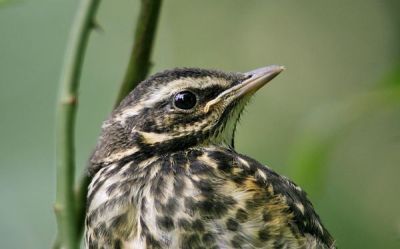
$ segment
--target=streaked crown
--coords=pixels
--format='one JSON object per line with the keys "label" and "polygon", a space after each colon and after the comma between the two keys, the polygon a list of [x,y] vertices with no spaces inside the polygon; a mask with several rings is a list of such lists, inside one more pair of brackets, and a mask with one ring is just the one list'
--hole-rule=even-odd
{"label": "streaked crown", "polygon": [[99,140],[95,151],[91,159],[91,172],[93,173],[103,166],[128,157],[148,157],[176,151],[199,145],[210,144],[221,144],[227,146],[232,145],[237,121],[246,103],[254,92],[282,71],[282,66],[271,66],[245,73],[225,73],[218,71],[192,68],[174,69],[155,74],[138,85],[121,103],[112,113],[110,117],[102,126],[102,134]]}

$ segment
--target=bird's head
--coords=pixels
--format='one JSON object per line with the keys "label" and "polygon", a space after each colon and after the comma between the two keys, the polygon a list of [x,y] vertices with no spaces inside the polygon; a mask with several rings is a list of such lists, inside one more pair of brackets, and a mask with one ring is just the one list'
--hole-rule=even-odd
{"label": "bird's head", "polygon": [[236,124],[245,105],[253,93],[279,74],[284,68],[280,66],[269,66],[246,73],[225,73],[218,71],[188,68],[168,70],[154,75],[139,84],[121,103],[113,112],[108,120],[104,122],[101,136],[91,160],[92,165],[97,168],[101,165],[112,163],[123,158],[135,155],[150,155],[168,153],[203,144],[216,144],[228,146],[232,146]]}

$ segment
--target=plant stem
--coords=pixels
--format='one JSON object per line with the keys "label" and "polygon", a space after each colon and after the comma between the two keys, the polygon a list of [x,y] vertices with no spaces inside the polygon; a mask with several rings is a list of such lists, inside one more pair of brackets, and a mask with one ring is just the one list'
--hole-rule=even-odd
{"label": "plant stem", "polygon": [[67,49],[62,73],[60,82],[61,90],[57,115],[56,157],[57,171],[57,184],[56,201],[54,208],[56,214],[58,229],[58,237],[54,246],[56,248],[60,247],[68,249],[75,249],[79,247],[79,237],[77,231],[77,226],[76,209],[74,191],[75,158],[74,149],[74,133],[79,83],[85,52],[89,38],[90,31],[93,27],[94,17],[99,5],[100,0],[83,0],[80,6],[74,23],[72,27],[70,38]]}
{"label": "plant stem", "polygon": [[131,91],[133,90],[138,83],[145,79],[150,69],[151,65],[150,59],[154,41],[162,0],[142,0],[141,8],[136,27],[135,33],[134,44],[132,49],[128,66],[123,82],[116,100],[116,105]]}
{"label": "plant stem", "polygon": [[[142,3],[138,20],[136,26],[135,38],[125,78],[121,86],[115,105],[116,105],[141,81],[147,76],[151,65],[150,61],[151,51],[153,46],[157,24],[161,7],[161,0],[142,0]],[[87,187],[90,181],[88,176],[85,174],[82,178],[76,190],[75,202],[77,222],[77,226],[78,238],[82,234],[84,225]]]}

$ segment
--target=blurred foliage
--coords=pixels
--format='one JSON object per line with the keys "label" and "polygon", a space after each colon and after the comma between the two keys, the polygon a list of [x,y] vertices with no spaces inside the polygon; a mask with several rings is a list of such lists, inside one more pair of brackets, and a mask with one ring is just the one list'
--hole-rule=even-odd
{"label": "blurred foliage", "polygon": [[389,85],[382,90],[376,90],[366,93],[354,96],[335,105],[324,106],[315,111],[312,111],[310,117],[307,118],[304,125],[301,129],[301,133],[290,151],[288,164],[293,168],[291,174],[298,184],[308,189],[309,194],[322,194],[324,187],[327,163],[329,159],[329,156],[337,142],[341,139],[355,122],[361,122],[367,120],[372,112],[378,112],[390,108],[400,108],[400,86],[393,86]]}
{"label": "blurred foliage", "polygon": [[[400,0],[277,1],[250,0],[191,1],[165,1],[156,38],[153,72],[178,66],[194,66],[232,71],[244,71],[270,64],[283,64],[288,69],[264,89],[258,93],[244,114],[237,132],[237,150],[255,158],[298,182],[309,194],[324,223],[336,238],[340,248],[400,248],[400,182],[397,178],[400,174],[400,90],[400,29]],[[3,248],[48,248],[55,235],[55,222],[51,208],[55,192],[54,145],[54,116],[59,76],[68,34],[78,2],[56,0],[12,1],[0,4],[0,129],[0,193],[2,197],[0,208],[0,233]],[[139,1],[102,1],[97,19],[103,30],[92,35],[83,73],[77,128],[77,173],[81,175],[99,132],[100,125],[110,112],[125,70],[133,37],[132,29],[139,11]]]}
{"label": "blurred foliage", "polygon": [[0,6],[2,6],[2,5],[7,3],[10,1],[8,0],[0,0]]}

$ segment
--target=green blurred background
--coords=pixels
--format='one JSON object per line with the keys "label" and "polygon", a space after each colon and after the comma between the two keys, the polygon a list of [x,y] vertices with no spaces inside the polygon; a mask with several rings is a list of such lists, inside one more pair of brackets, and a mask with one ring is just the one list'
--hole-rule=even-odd
{"label": "green blurred background", "polygon": [[[164,1],[154,52],[152,72],[179,66],[191,66],[220,69],[230,71],[245,71],[271,64],[285,65],[287,70],[257,95],[247,109],[238,128],[237,150],[253,157],[295,180],[308,192],[324,222],[336,239],[340,248],[400,248],[400,49],[400,0],[275,1],[204,0],[199,1]],[[0,4],[0,205],[0,234],[1,248],[49,248],[55,236],[55,221],[52,210],[55,194],[54,120],[59,77],[68,35],[79,1],[43,0],[2,0]],[[110,112],[125,70],[133,37],[133,29],[138,13],[139,1],[102,1],[97,18],[102,30],[92,33],[82,76],[77,129],[77,175],[81,175],[99,132],[100,125]]]}

